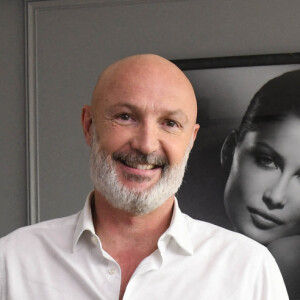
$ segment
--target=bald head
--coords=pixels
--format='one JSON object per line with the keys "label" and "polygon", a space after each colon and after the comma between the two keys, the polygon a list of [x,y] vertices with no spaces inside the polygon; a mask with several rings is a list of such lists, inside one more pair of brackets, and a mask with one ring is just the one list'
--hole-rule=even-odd
{"label": "bald head", "polygon": [[[149,54],[145,54],[128,57],[116,62],[105,69],[99,78],[93,93],[92,101],[92,105],[83,107],[82,121],[87,142],[90,146],[91,142],[89,131],[89,127],[92,123],[96,124],[98,129],[104,128],[109,121],[114,125],[119,126],[118,112],[123,112],[122,118],[129,118],[132,123],[139,124],[139,128],[145,128],[145,123],[150,124],[149,120],[151,119],[152,124],[156,123],[160,127],[167,122],[178,129],[178,133],[189,142],[191,140],[191,136],[196,137],[196,133],[199,127],[196,123],[197,111],[197,103],[193,88],[190,82],[183,72],[174,64],[168,60],[157,55]],[[170,126],[168,125],[165,129],[170,130]]]}
{"label": "bald head", "polygon": [[99,78],[93,93],[92,102],[93,111],[101,101],[105,101],[107,93],[120,89],[124,91],[134,89],[138,92],[142,90],[142,88],[148,84],[152,85],[153,93],[155,89],[159,91],[161,86],[173,88],[185,97],[186,105],[191,107],[191,112],[194,112],[193,120],[196,120],[197,104],[193,88],[190,82],[183,72],[174,64],[168,60],[157,55],[149,54],[142,54],[128,57],[116,62],[105,69]]}

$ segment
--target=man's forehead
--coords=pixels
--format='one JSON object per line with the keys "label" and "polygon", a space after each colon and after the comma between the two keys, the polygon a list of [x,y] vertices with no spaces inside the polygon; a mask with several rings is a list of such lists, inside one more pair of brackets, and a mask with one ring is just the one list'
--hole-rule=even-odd
{"label": "man's forehead", "polygon": [[150,106],[152,97],[164,102],[163,104],[167,103],[173,107],[177,101],[182,104],[183,101],[186,107],[191,106],[193,110],[197,111],[194,91],[190,82],[181,70],[171,62],[161,57],[154,55],[141,55],[127,58],[116,63],[107,68],[102,74],[95,89],[93,96],[93,103],[107,101],[112,101],[111,97],[119,98],[134,97],[142,99],[149,98],[149,104]]}

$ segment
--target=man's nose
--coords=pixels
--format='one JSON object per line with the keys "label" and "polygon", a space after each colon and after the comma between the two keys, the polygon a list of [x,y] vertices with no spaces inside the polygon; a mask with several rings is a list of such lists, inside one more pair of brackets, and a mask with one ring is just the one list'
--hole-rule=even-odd
{"label": "man's nose", "polygon": [[159,129],[157,125],[149,122],[145,122],[136,128],[136,131],[132,140],[131,145],[132,148],[139,151],[144,154],[150,154],[159,150],[159,146],[160,144],[158,135],[159,133]]}
{"label": "man's nose", "polygon": [[289,177],[282,173],[278,180],[273,183],[265,192],[263,196],[263,201],[265,202],[269,209],[279,209],[284,207],[287,201],[287,196],[288,188],[290,181]]}

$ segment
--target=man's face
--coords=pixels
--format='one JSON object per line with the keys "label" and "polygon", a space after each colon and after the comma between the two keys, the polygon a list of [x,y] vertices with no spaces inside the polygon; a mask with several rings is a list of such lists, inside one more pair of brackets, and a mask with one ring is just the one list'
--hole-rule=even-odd
{"label": "man's face", "polygon": [[[116,164],[116,172],[119,180],[123,185],[136,190],[145,190],[157,183],[161,176],[166,161],[171,166],[181,163],[187,148],[196,131],[193,117],[195,113],[189,105],[191,93],[180,87],[176,86],[177,82],[171,83],[153,75],[141,74],[136,75],[131,73],[124,78],[119,78],[118,82],[113,82],[107,86],[106,92],[101,95],[102,99],[96,107],[94,118],[96,129],[102,148]],[[121,156],[130,153],[141,153],[147,155],[153,155],[160,160],[156,163],[133,163],[123,160]],[[131,180],[135,177],[145,178],[143,180]]]}
{"label": "man's face", "polygon": [[105,84],[105,90],[98,95],[101,99],[93,109],[93,119],[96,132],[101,146],[101,150],[107,158],[107,162],[113,166],[118,181],[130,191],[141,192],[150,190],[159,182],[166,168],[182,165],[196,135],[198,128],[195,124],[196,106],[193,101],[194,97],[192,90],[186,88],[186,84],[177,79],[151,69],[151,68],[145,70],[137,69],[118,75],[116,80],[111,80]]}
{"label": "man's face", "polygon": [[227,212],[236,230],[264,244],[268,244],[274,240],[283,237],[298,234],[300,233],[300,118],[290,116],[284,121],[269,124],[255,132],[248,132],[245,136],[243,141],[237,146],[234,156],[233,163],[225,191],[225,204]]}

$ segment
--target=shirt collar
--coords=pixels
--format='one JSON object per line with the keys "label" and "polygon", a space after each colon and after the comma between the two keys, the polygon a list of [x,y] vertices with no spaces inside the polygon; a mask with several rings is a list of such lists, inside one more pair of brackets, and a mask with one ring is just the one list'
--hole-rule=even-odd
{"label": "shirt collar", "polygon": [[193,253],[193,245],[185,215],[182,213],[179,207],[177,199],[175,198],[172,217],[171,222],[169,227],[166,231],[160,238],[158,244],[163,243],[167,243],[169,239],[168,238],[170,237],[174,239],[179,247],[188,255],[192,255]]}
{"label": "shirt collar", "polygon": [[75,248],[82,234],[86,231],[90,232],[92,235],[96,235],[95,232],[92,215],[91,204],[94,198],[94,191],[93,191],[88,194],[88,195],[86,199],[85,204],[82,210],[79,214],[73,238],[73,242],[72,247],[74,253],[75,249]]}
{"label": "shirt collar", "polygon": [[[174,239],[179,247],[188,255],[193,255],[193,246],[185,216],[181,211],[179,207],[177,199],[175,198],[173,209],[173,213],[170,225],[163,235],[159,238],[158,245],[159,248],[166,248],[168,242],[170,238]],[[73,243],[72,248],[74,253],[77,244],[80,238],[84,232],[88,231],[94,236],[96,236],[93,221],[91,209],[91,204],[94,198],[94,190],[88,194],[85,204],[79,215],[74,234],[73,239]]]}

